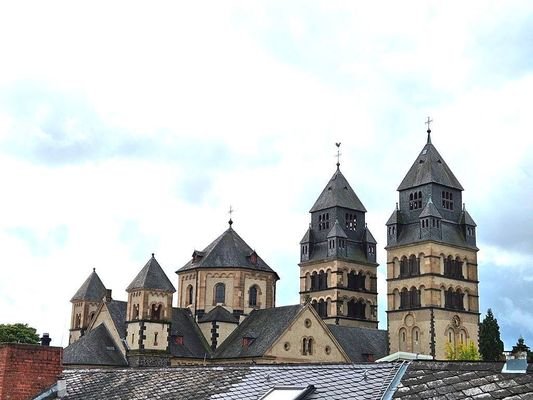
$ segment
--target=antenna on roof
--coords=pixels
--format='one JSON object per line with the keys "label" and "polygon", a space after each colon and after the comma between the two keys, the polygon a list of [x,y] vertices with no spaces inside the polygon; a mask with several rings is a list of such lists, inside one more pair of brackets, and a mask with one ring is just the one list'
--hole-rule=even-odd
{"label": "antenna on roof", "polygon": [[343,153],[340,153],[340,148],[341,142],[336,142],[335,144],[337,148],[337,164],[337,169],[339,169],[340,165],[340,155]]}
{"label": "antenna on roof", "polygon": [[427,131],[428,136],[427,139],[427,144],[431,144],[431,139],[430,135],[431,131],[430,127],[430,123],[434,121],[428,116],[427,119],[428,120],[424,123],[428,126]]}

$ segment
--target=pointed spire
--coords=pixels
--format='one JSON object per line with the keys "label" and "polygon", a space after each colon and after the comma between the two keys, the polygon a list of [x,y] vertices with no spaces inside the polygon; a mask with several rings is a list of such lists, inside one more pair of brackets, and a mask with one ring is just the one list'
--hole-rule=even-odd
{"label": "pointed spire", "polygon": [[93,267],[93,271],[71,299],[71,301],[99,301],[105,296],[106,290],[104,285],[95,271]]}
{"label": "pointed spire", "polygon": [[173,293],[176,291],[172,284],[152,253],[152,256],[126,289],[127,292],[138,289],[151,289],[160,290]]}

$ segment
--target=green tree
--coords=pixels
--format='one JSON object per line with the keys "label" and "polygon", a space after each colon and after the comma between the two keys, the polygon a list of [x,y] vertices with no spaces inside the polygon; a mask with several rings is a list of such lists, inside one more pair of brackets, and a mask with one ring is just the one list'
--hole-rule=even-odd
{"label": "green tree", "polygon": [[512,353],[523,352],[527,353],[527,358],[528,362],[533,362],[533,352],[531,352],[529,347],[525,344],[524,338],[520,336],[515,346],[513,346]]}
{"label": "green tree", "polygon": [[36,332],[36,329],[30,327],[26,324],[18,323],[13,324],[0,324],[0,342],[26,343],[33,344],[39,344],[39,337]]}
{"label": "green tree", "polygon": [[471,340],[464,344],[462,343],[455,348],[450,343],[446,343],[446,358],[449,360],[480,360],[481,358],[479,353],[473,341]]}
{"label": "green tree", "polygon": [[483,360],[486,361],[497,361],[501,360],[504,347],[500,335],[499,326],[496,318],[495,319],[491,309],[489,308],[485,317],[479,326],[479,351]]}

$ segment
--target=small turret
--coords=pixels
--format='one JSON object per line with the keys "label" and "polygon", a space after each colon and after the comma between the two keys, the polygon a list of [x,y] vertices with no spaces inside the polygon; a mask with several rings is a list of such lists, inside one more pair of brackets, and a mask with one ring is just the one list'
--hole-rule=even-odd
{"label": "small turret", "polygon": [[75,294],[71,299],[72,307],[71,324],[69,340],[69,345],[83,336],[91,321],[98,307],[103,300],[106,294],[106,288],[93,268],[92,272]]}

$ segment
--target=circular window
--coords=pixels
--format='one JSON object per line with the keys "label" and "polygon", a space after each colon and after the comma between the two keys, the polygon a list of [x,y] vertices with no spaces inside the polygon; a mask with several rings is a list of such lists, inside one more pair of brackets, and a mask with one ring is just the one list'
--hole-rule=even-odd
{"label": "circular window", "polygon": [[306,328],[310,328],[312,324],[311,320],[309,319],[305,319],[304,324]]}
{"label": "circular window", "polygon": [[325,345],[325,352],[328,356],[331,352],[331,348],[328,344],[326,347]]}
{"label": "circular window", "polygon": [[290,349],[290,344],[289,342],[285,342],[284,345],[284,349],[285,351],[289,351]]}

